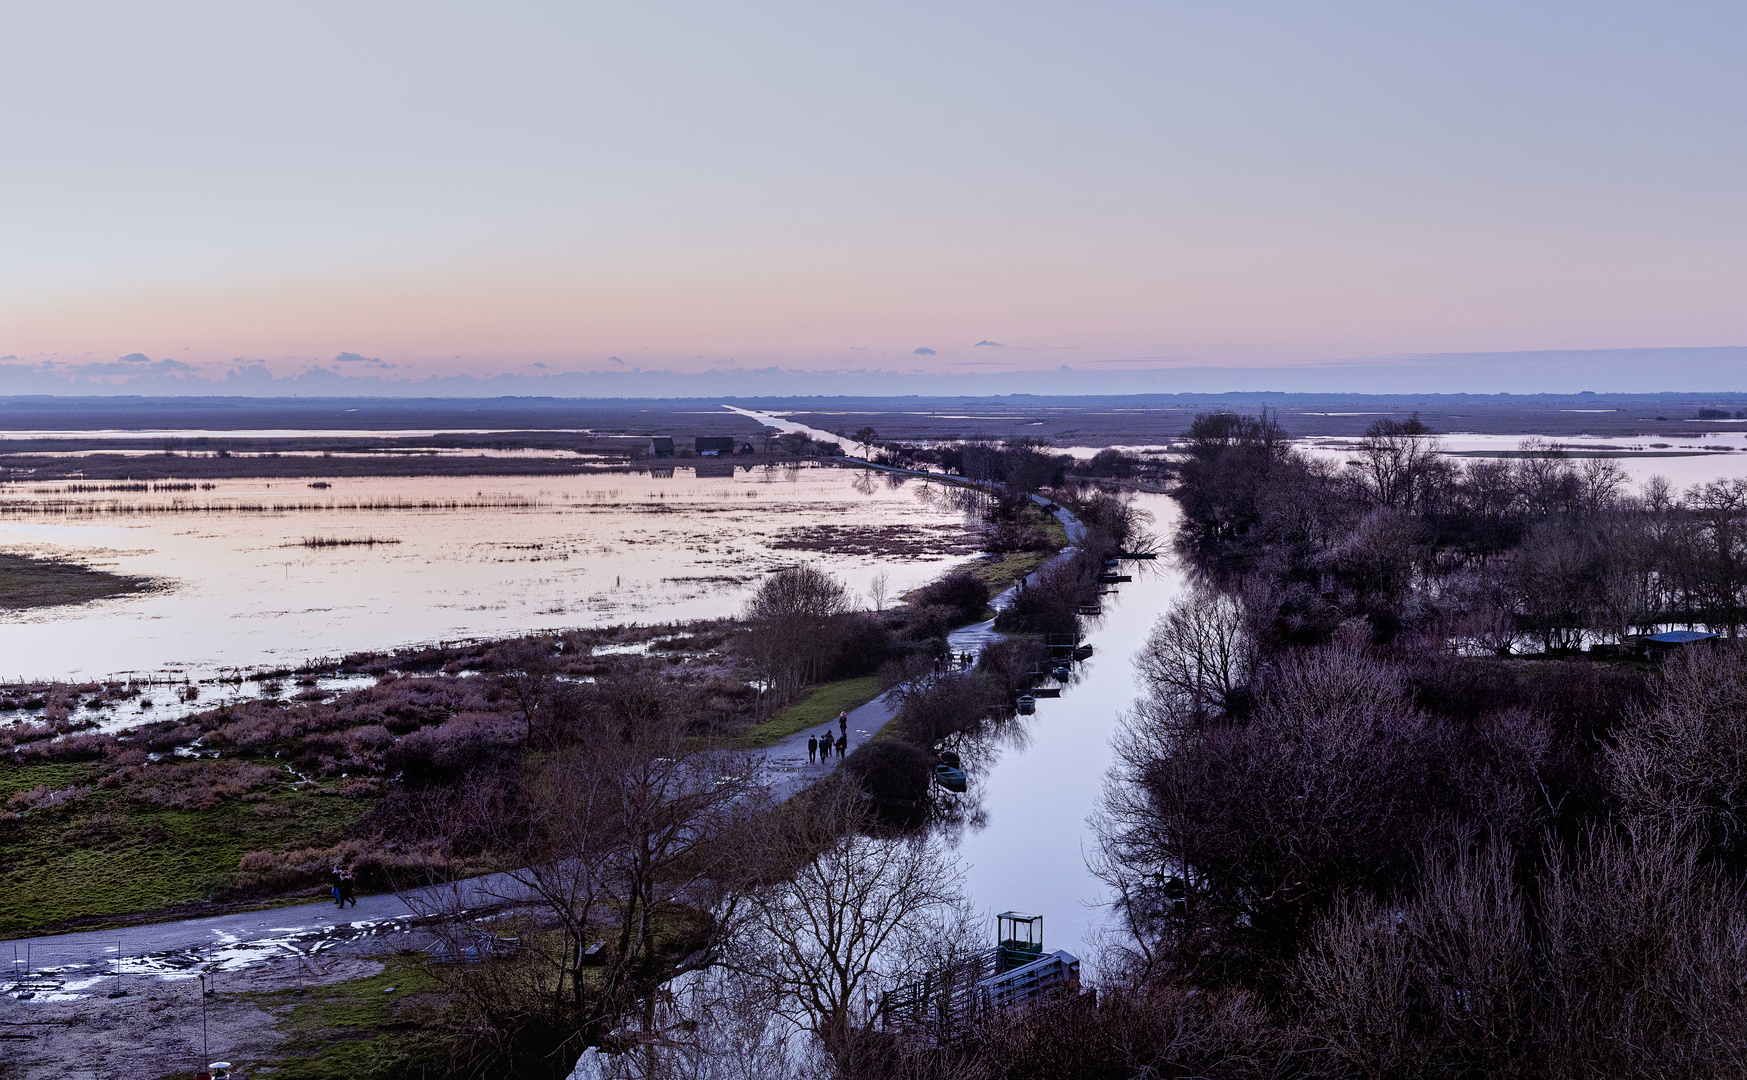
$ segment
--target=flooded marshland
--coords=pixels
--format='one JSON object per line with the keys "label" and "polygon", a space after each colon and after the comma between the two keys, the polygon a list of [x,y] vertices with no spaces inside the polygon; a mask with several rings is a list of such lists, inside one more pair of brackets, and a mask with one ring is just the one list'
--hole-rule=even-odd
{"label": "flooded marshland", "polygon": [[224,671],[294,666],[315,658],[413,643],[518,634],[537,630],[710,618],[735,614],[762,574],[804,561],[833,572],[863,596],[881,573],[892,596],[914,587],[976,552],[976,539],[965,516],[928,485],[846,469],[797,467],[746,470],[723,463],[648,472],[566,477],[360,477],[317,482],[233,480],[200,484],[0,483],[0,550],[78,561],[158,583],[149,593],[79,606],[0,614],[0,678],[78,680],[123,674],[205,678]]}

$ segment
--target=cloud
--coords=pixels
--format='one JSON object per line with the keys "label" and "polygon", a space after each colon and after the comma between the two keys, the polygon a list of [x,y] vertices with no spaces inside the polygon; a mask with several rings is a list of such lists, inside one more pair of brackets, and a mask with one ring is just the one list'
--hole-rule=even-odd
{"label": "cloud", "polygon": [[529,366],[539,369],[545,369],[549,366],[543,362],[534,362]]}
{"label": "cloud", "polygon": [[88,377],[94,376],[190,373],[196,370],[194,366],[177,360],[167,359],[155,361],[142,353],[133,353],[112,361],[67,365],[58,365],[71,373]]}
{"label": "cloud", "polygon": [[616,356],[610,356],[607,358],[610,363],[623,366],[626,363],[622,359]]}
{"label": "cloud", "polygon": [[934,349],[926,347],[913,349],[913,354],[923,356],[932,356],[937,355]]}
{"label": "cloud", "polygon": [[397,367],[397,365],[385,362],[379,358],[368,358],[355,353],[343,352],[334,358],[334,363],[355,363],[382,369],[391,369]]}
{"label": "cloud", "polygon": [[977,342],[973,347],[982,347],[986,346],[993,347],[1004,347],[1002,343],[985,339]]}

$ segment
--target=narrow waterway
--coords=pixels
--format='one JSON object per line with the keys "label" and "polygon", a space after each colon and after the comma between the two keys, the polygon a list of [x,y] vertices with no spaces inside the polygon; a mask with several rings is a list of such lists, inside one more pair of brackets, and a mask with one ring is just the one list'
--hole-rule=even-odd
{"label": "narrow waterway", "polygon": [[[1092,657],[1078,665],[1060,699],[1038,699],[1036,715],[1021,718],[963,749],[971,784],[961,799],[962,816],[941,826],[946,839],[966,865],[968,890],[976,908],[988,916],[992,931],[994,913],[1011,909],[1044,916],[1045,949],[1065,948],[1083,957],[1089,954],[1089,939],[1107,915],[1108,890],[1087,868],[1096,843],[1086,820],[1095,811],[1113,754],[1112,738],[1138,693],[1133,660],[1158,616],[1182,588],[1182,576],[1167,556],[1154,562],[1123,562],[1121,572],[1135,577],[1103,598],[1103,615],[1083,620],[1086,641],[1095,648]],[[1152,530],[1165,537],[1174,527],[1176,508],[1165,495],[1139,495],[1136,505],[1153,516]]]}

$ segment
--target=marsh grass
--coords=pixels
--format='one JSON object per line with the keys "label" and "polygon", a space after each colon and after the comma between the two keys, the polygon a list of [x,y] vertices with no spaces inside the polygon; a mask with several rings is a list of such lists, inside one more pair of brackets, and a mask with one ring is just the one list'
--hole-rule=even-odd
{"label": "marsh grass", "polygon": [[330,548],[334,547],[392,545],[402,543],[398,538],[370,536],[361,537],[334,537],[312,536],[302,538],[298,545],[307,548]]}
{"label": "marsh grass", "polygon": [[22,609],[75,604],[143,591],[151,586],[145,579],[115,574],[74,563],[0,552],[0,609]]}

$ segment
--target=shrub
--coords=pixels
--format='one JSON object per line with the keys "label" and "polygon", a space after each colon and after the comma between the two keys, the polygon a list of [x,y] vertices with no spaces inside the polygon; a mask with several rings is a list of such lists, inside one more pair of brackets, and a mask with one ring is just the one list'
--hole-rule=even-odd
{"label": "shrub", "polygon": [[888,822],[908,824],[920,821],[932,776],[934,760],[928,752],[901,739],[881,739],[865,743],[849,755],[843,766],[844,771],[873,801],[878,815]]}
{"label": "shrub", "polygon": [[953,609],[966,621],[980,618],[990,601],[990,590],[985,582],[969,573],[955,572],[925,586],[912,595],[911,602],[918,606],[939,606]]}

